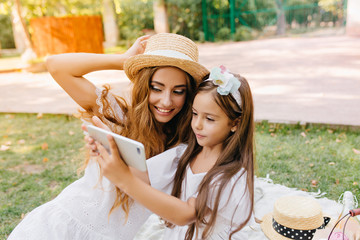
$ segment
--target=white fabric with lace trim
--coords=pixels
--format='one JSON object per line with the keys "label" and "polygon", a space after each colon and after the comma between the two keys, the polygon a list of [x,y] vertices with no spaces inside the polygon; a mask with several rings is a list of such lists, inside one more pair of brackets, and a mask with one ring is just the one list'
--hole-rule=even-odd
{"label": "white fabric with lace trim", "polygon": [[101,184],[98,182],[100,170],[96,160],[91,160],[86,169],[83,177],[69,185],[53,200],[40,206],[29,213],[12,232],[8,239],[11,240],[18,239],[24,240],[53,239],[51,240],[62,239],[85,239],[89,240],[116,239],[124,240],[133,239],[139,229],[151,213],[139,204],[135,202],[132,204],[127,222],[125,224],[125,215],[121,208],[117,208],[109,217],[108,214],[114,202],[115,196],[114,185],[104,177]]}
{"label": "white fabric with lace trim", "polygon": [[[113,113],[109,108],[107,109],[106,110],[106,114],[114,118],[119,122],[123,122],[124,118],[124,116],[123,112],[117,102],[114,96],[113,96],[110,91],[108,95],[107,93],[106,99],[109,103],[110,107],[115,111]],[[102,92],[104,88],[101,89],[97,88],[96,89],[96,94],[97,96],[96,103],[99,107],[98,112],[101,114],[99,115],[104,115],[105,113],[103,113],[104,106],[101,100],[101,98]],[[105,118],[103,118],[104,123],[112,129],[113,129],[113,126],[115,124],[109,121]]]}
{"label": "white fabric with lace trim", "polygon": [[[11,240],[17,239],[26,240],[50,239],[54,240],[59,239],[63,240],[80,239],[95,240],[110,239],[125,240],[132,239],[151,213],[137,202],[133,202],[130,211],[127,222],[125,224],[125,214],[121,208],[115,209],[110,216],[109,211],[113,205],[115,198],[115,187],[109,180],[104,177],[101,184],[99,182],[99,166],[95,159],[91,159],[85,170],[84,176],[79,179],[68,186],[53,200],[38,207],[29,213],[12,232],[8,239]],[[115,111],[111,116],[121,120],[123,114],[114,97],[110,93],[107,97],[107,99]],[[98,100],[99,108],[102,111],[103,106],[100,100],[101,94],[101,90],[97,89]]]}

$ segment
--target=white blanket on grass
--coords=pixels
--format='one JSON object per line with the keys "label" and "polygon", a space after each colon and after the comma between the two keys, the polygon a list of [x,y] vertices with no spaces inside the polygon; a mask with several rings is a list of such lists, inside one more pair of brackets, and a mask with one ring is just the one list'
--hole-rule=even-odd
{"label": "white blanket on grass", "polygon": [[[344,209],[343,205],[333,200],[328,199],[325,197],[321,197],[325,194],[317,193],[305,192],[297,189],[291,188],[278,184],[273,184],[270,179],[255,178],[255,217],[260,220],[266,214],[273,211],[273,207],[276,200],[281,197],[291,195],[314,197],[322,207],[324,215],[332,217],[333,219],[337,219]],[[162,239],[164,228],[159,219],[159,217],[153,214],[142,227],[134,239],[137,240],[157,240]],[[261,230],[260,224],[254,224],[254,225],[245,227],[242,231],[247,231],[249,238],[247,239],[258,240],[267,240],[267,239]]]}

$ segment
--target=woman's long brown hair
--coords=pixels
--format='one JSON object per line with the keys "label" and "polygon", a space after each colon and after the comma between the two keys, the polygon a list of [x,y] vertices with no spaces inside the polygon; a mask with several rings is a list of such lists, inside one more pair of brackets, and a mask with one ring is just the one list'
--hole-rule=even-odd
{"label": "woman's long brown hair", "polygon": [[[231,94],[223,96],[216,92],[216,86],[210,81],[206,81],[200,84],[198,92],[211,92],[216,102],[223,110],[231,120],[236,121],[238,118],[238,127],[236,131],[230,134],[223,144],[223,150],[220,155],[215,164],[207,173],[200,184],[198,190],[195,207],[196,211],[196,219],[194,223],[190,224],[186,234],[185,240],[189,240],[193,239],[194,234],[198,234],[200,228],[203,229],[201,239],[207,239],[210,235],[215,225],[220,197],[226,185],[234,175],[243,169],[246,171],[246,190],[249,194],[250,210],[247,214],[246,220],[238,226],[229,235],[230,240],[232,235],[242,229],[250,219],[252,213],[254,202],[254,167],[255,163],[254,150],[254,111],[251,91],[248,83],[245,78],[235,74],[241,83],[239,90],[240,92],[242,104],[241,109],[231,95]],[[173,196],[180,197],[182,191],[181,187],[183,182],[187,167],[191,162],[201,151],[202,147],[198,145],[193,131],[190,136],[189,145],[179,163],[174,179],[174,185],[172,193]],[[216,180],[216,185],[220,187],[214,196],[210,196],[212,192],[210,186]],[[209,199],[215,199],[214,207],[209,213],[208,203]],[[167,226],[172,227],[171,223],[167,222]],[[231,194],[237,194],[232,189]]]}
{"label": "woman's long brown hair", "polygon": [[[188,74],[186,74],[186,97],[184,105],[181,111],[172,119],[168,123],[161,125],[154,117],[150,110],[148,100],[150,92],[150,88],[151,80],[154,74],[160,67],[152,67],[142,69],[133,81],[132,100],[130,105],[127,104],[125,99],[118,96],[114,96],[124,114],[123,121],[114,118],[115,114],[106,98],[110,90],[109,86],[105,86],[101,96],[101,100],[103,104],[103,114],[95,113],[91,111],[81,112],[82,118],[91,119],[92,116],[97,115],[104,123],[107,122],[113,123],[108,125],[113,132],[117,133],[140,142],[144,145],[147,159],[156,155],[167,149],[180,143],[187,142],[189,137],[188,133],[191,131],[191,105],[196,87],[196,81]],[[118,188],[116,186],[116,198],[114,204],[111,209],[110,213],[119,206],[121,206],[127,217],[130,209],[131,201],[129,197]],[[162,138],[165,133],[166,139]]]}

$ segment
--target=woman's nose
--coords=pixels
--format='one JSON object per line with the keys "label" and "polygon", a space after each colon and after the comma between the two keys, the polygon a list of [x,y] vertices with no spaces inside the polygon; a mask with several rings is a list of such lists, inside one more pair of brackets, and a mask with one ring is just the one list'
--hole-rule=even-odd
{"label": "woman's nose", "polygon": [[165,91],[163,95],[161,97],[161,102],[164,107],[170,107],[172,104],[171,94],[172,93],[168,92]]}

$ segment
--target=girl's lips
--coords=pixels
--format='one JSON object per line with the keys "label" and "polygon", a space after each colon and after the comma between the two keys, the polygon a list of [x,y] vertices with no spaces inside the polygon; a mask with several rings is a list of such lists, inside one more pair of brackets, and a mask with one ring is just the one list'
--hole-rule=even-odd
{"label": "girl's lips", "polygon": [[199,134],[195,134],[198,139],[204,138],[205,136]]}

